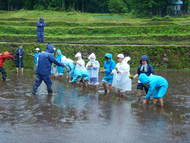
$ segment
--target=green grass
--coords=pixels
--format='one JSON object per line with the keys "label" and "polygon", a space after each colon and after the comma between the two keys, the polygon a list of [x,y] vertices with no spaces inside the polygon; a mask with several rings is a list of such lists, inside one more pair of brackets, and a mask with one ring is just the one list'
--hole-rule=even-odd
{"label": "green grass", "polygon": [[[24,47],[27,53],[31,53],[35,47],[45,48],[45,44],[39,44],[35,43],[36,39],[36,23],[40,16],[44,18],[47,24],[45,28],[45,42],[53,42],[57,48],[61,48],[66,56],[73,58],[76,52],[83,51],[85,59],[91,52],[95,52],[102,63],[103,63],[103,55],[107,52],[113,53],[114,57],[119,53],[128,53],[132,58],[131,67],[135,69],[139,62],[139,57],[143,54],[149,55],[153,64],[156,68],[181,69],[186,69],[190,67],[190,47],[187,45],[190,45],[190,16],[178,17],[169,17],[139,18],[135,18],[130,15],[124,14],[121,15],[117,14],[104,14],[72,12],[38,11],[31,11],[22,10],[18,11],[14,11],[8,12],[4,11],[0,11],[0,52],[6,50],[15,50],[15,48],[22,44]],[[32,68],[32,57],[26,55],[25,60],[27,68]],[[83,44],[60,44],[62,43],[85,43]],[[87,43],[102,44],[106,45],[90,45]],[[13,62],[7,61],[11,64],[8,66],[13,66]],[[168,60],[164,61],[165,54]]]}

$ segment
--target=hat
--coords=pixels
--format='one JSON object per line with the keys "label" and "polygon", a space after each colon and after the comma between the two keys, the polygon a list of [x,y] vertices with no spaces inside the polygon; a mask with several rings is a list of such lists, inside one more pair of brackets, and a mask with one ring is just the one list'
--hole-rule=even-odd
{"label": "hat", "polygon": [[75,56],[75,58],[81,58],[82,56],[80,52],[78,52]]}
{"label": "hat", "polygon": [[124,55],[123,54],[119,54],[118,53],[117,58],[124,59]]}
{"label": "hat", "polygon": [[40,51],[40,48],[37,48],[34,50],[39,51]]}
{"label": "hat", "polygon": [[141,61],[148,61],[148,56],[144,55],[141,57]]}
{"label": "hat", "polygon": [[89,60],[92,59],[96,59],[96,55],[93,53],[91,55],[90,54],[88,58]]}

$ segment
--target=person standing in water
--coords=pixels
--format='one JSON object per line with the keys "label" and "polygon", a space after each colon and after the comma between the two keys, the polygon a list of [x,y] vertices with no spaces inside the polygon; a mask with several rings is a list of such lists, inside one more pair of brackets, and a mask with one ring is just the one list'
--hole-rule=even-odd
{"label": "person standing in water", "polygon": [[[112,54],[108,53],[106,53],[104,57],[105,57],[104,66],[104,70],[100,71],[104,73],[104,76],[102,80],[102,85],[105,91],[105,94],[110,93],[112,89],[112,86],[113,76],[112,72],[115,68],[116,64],[114,60],[112,58]],[[108,86],[110,87],[107,87]]]}
{"label": "person standing in water", "polygon": [[[144,55],[141,57],[140,64],[137,70],[137,74],[132,77],[135,78],[141,74],[143,73],[147,75],[148,76],[152,75],[154,72],[152,65],[149,64],[149,61],[148,56]],[[148,91],[148,87],[143,85],[138,79],[137,90],[137,94],[140,96],[144,96],[144,92],[143,92],[144,90],[146,94]]]}
{"label": "person standing in water", "polygon": [[36,48],[35,51],[36,52],[32,55],[34,59],[34,71],[36,71],[38,64],[38,60],[40,53],[40,48]]}
{"label": "person standing in water", "polygon": [[51,69],[52,63],[53,63],[59,66],[65,67],[65,65],[57,61],[56,60],[53,55],[54,51],[53,46],[51,43],[48,43],[46,50],[40,54],[38,61],[38,65],[36,73],[36,77],[35,81],[33,85],[33,89],[32,93],[35,95],[39,86],[41,85],[42,81],[44,81],[47,87],[48,93],[49,94],[51,94],[53,92],[52,87],[51,76],[50,78],[51,74]]}
{"label": "person standing in water", "polygon": [[5,53],[0,53],[0,71],[2,74],[2,80],[5,81],[6,81],[7,75],[7,74],[4,68],[4,63],[6,59],[12,59],[13,58],[12,54],[11,56],[9,52],[3,52]]}
{"label": "person standing in water", "polygon": [[163,99],[167,92],[168,86],[168,81],[164,78],[160,76],[155,75],[147,76],[147,75],[143,73],[144,74],[140,74],[139,79],[141,83],[145,86],[149,86],[148,91],[143,102],[144,104],[148,104],[151,96],[153,97],[153,103],[155,104],[159,101],[161,106],[163,107],[164,105],[164,101]]}
{"label": "person standing in water", "polygon": [[40,18],[38,22],[36,24],[36,28],[37,38],[37,42],[42,43],[44,42],[44,28],[46,25],[46,23],[45,23],[43,18]]}
{"label": "person standing in water", "polygon": [[89,61],[86,66],[87,71],[88,69],[89,79],[89,85],[96,86],[96,88],[98,87],[99,83],[99,74],[100,64],[96,59],[96,55],[93,53],[88,57]]}
{"label": "person standing in water", "polygon": [[118,90],[119,94],[119,96],[123,96],[126,91],[131,91],[132,85],[130,77],[129,79],[130,73],[130,65],[127,63],[130,61],[130,57],[124,57],[124,55],[123,54],[119,54],[118,56],[117,54],[117,60],[118,62],[115,69],[111,72],[114,74],[113,79],[113,81],[112,86]]}
{"label": "person standing in water", "polygon": [[22,75],[24,70],[24,65],[23,60],[25,53],[23,47],[24,46],[19,46],[19,48],[17,48],[15,52],[16,56],[16,68],[17,74],[18,74],[20,67],[21,69]]}

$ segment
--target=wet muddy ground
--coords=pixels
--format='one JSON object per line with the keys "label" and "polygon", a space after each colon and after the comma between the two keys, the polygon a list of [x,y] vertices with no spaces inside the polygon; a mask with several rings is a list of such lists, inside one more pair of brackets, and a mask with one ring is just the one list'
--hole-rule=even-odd
{"label": "wet muddy ground", "polygon": [[[190,143],[190,72],[168,71],[169,72],[163,71],[158,73],[168,79],[170,85],[164,108],[162,108],[152,105],[147,106],[138,104],[137,101],[138,99],[134,92],[126,94],[126,98],[121,98],[114,96],[107,96],[102,93],[102,89],[96,90],[87,90],[77,87],[73,87],[66,82],[55,80],[53,84],[54,93],[52,97],[47,95],[46,88],[44,84],[40,87],[38,95],[34,96],[31,93],[31,89],[34,76],[30,73],[26,73],[22,76],[18,76],[14,73],[9,74],[9,80],[5,82],[0,81],[0,143],[82,143],[162,143]],[[133,90],[135,90],[136,81],[133,81]]]}

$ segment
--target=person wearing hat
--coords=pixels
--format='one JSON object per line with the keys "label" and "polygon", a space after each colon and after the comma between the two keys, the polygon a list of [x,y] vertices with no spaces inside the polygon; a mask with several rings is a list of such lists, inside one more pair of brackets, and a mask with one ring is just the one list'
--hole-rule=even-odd
{"label": "person wearing hat", "polygon": [[75,65],[75,67],[72,80],[71,83],[76,83],[80,78],[81,80],[84,84],[86,87],[86,81],[88,81],[88,73],[85,66],[85,62],[82,58],[82,56],[80,52],[78,52],[75,56],[76,60]]}
{"label": "person wearing hat", "polygon": [[163,99],[167,92],[168,86],[168,81],[164,78],[160,76],[154,75],[148,76],[144,73],[142,73],[141,75],[140,73],[139,79],[141,83],[148,86],[148,91],[143,102],[144,104],[148,104],[151,96],[152,98],[153,96],[153,103],[155,104],[159,101],[161,106],[163,107],[164,105],[164,101]]}
{"label": "person wearing hat", "polygon": [[117,60],[118,62],[115,69],[112,72],[114,76],[113,77],[113,81],[112,86],[118,90],[119,94],[119,96],[123,96],[123,94],[127,91],[131,91],[132,85],[131,79],[129,78],[130,74],[130,65],[127,63],[130,61],[130,57],[126,57],[126,59],[123,54],[118,54],[117,56]]}
{"label": "person wearing hat", "polygon": [[100,63],[96,60],[96,56],[93,52],[92,54],[90,54],[89,58],[88,56],[89,61],[86,66],[87,70],[88,70],[89,78],[89,85],[99,86],[98,85],[99,83],[98,78],[99,80],[99,75]]}
{"label": "person wearing hat", "polygon": [[46,26],[46,23],[45,23],[43,18],[40,18],[38,22],[36,24],[37,40],[37,42],[42,43],[44,42],[44,26]]}
{"label": "person wearing hat", "polygon": [[35,81],[33,85],[33,89],[32,93],[35,95],[39,86],[40,86],[43,80],[45,84],[46,84],[48,92],[50,95],[53,91],[52,90],[52,84],[50,76],[51,76],[51,69],[52,63],[57,64],[55,65],[66,67],[65,64],[59,62],[55,59],[53,55],[54,51],[54,46],[50,43],[48,43],[48,44],[45,51],[41,52],[41,54],[39,56],[38,60],[38,64],[36,72],[36,77]]}
{"label": "person wearing hat", "polygon": [[36,48],[35,51],[36,52],[32,55],[34,59],[34,71],[36,71],[38,64],[38,60],[40,53],[40,48]]}
{"label": "person wearing hat", "polygon": [[19,48],[17,48],[15,52],[16,56],[16,68],[17,74],[19,72],[19,68],[21,68],[21,71],[23,75],[24,67],[23,60],[25,53],[23,47],[24,46],[19,46]]}
{"label": "person wearing hat", "polygon": [[102,85],[105,91],[105,94],[110,93],[112,89],[112,86],[113,76],[112,72],[115,68],[116,64],[114,60],[112,58],[112,54],[108,53],[107,53],[103,56],[105,57],[104,66],[104,70],[100,71],[104,73],[104,76],[102,80]]}
{"label": "person wearing hat", "polygon": [[12,59],[13,58],[12,54],[11,56],[9,52],[3,52],[5,53],[0,53],[0,71],[2,74],[2,80],[5,81],[6,81],[7,75],[7,74],[4,68],[4,63],[6,59]]}
{"label": "person wearing hat", "polygon": [[[139,68],[138,66],[137,73],[133,78],[135,78],[141,74],[143,73],[147,75],[148,76],[152,75],[154,73],[153,66],[149,64],[149,61],[148,56],[144,55],[141,57]],[[148,90],[148,87],[144,85],[138,80],[137,89],[137,94],[142,96],[144,95],[143,91],[144,89],[147,94]]]}

